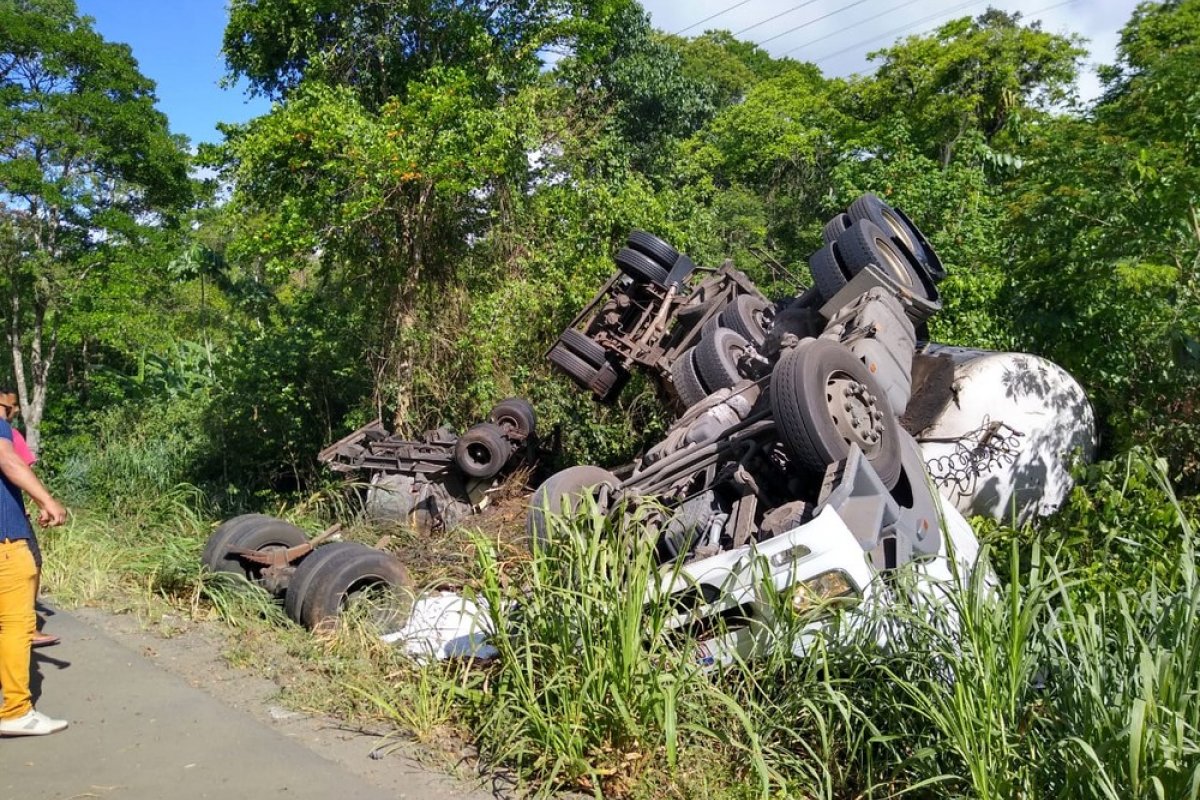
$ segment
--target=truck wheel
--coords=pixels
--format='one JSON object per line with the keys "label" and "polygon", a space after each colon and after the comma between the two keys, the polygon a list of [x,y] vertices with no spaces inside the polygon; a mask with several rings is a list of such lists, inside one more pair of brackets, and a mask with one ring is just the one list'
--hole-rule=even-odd
{"label": "truck wheel", "polygon": [[780,358],[771,376],[771,403],[780,439],[791,454],[808,469],[823,473],[830,464],[847,458],[851,444],[857,444],[888,488],[895,487],[901,472],[901,457],[896,418],[881,388],[867,369],[847,348],[831,340],[813,339],[804,341]]}
{"label": "truck wheel", "polygon": [[721,328],[720,313],[718,313],[707,320],[701,328],[701,338],[711,337],[717,330]]}
{"label": "truck wheel", "polygon": [[359,550],[349,551],[323,562],[307,587],[303,600],[301,615],[304,626],[314,630],[333,622],[344,610],[361,599],[380,604],[373,617],[378,626],[396,628],[407,618],[413,599],[413,583],[405,565],[391,553],[365,547]]}
{"label": "truck wheel", "polygon": [[824,302],[827,302],[848,283],[848,277],[841,263],[838,252],[838,243],[834,242],[826,245],[817,251],[810,257],[809,264],[815,285]]}
{"label": "truck wheel", "polygon": [[919,247],[911,229],[892,207],[872,193],[865,193],[853,202],[849,208],[848,215],[852,221],[869,220],[905,247],[910,253],[919,253]]}
{"label": "truck wheel", "polygon": [[754,349],[752,344],[736,331],[726,328],[719,328],[710,336],[703,337],[696,347],[696,364],[703,383],[713,391],[733,386],[742,379],[737,365],[741,357]]}
{"label": "truck wheel", "polygon": [[526,399],[514,397],[503,400],[491,409],[488,419],[506,433],[515,433],[518,438],[525,439],[534,434],[536,430],[536,415],[530,403]]}
{"label": "truck wheel", "polygon": [[589,388],[597,373],[597,369],[586,362],[581,358],[568,350],[561,343],[554,346],[548,354],[548,359],[577,383],[584,388]]}
{"label": "truck wheel", "polygon": [[[229,542],[229,547],[257,551],[281,550],[307,543],[309,536],[300,528],[280,520],[272,520],[258,525],[242,529],[241,533]],[[257,584],[261,582],[263,565],[228,556],[221,571],[244,575],[250,582]]]}
{"label": "truck wheel", "polygon": [[829,220],[822,229],[822,236],[826,245],[832,244],[837,241],[838,237],[851,225],[853,221],[847,213],[841,213]]}
{"label": "truck wheel", "polygon": [[894,208],[894,212],[909,228],[918,247],[914,252],[923,265],[933,281],[939,282],[946,277],[947,272],[939,257],[927,238],[914,222],[900,208]]}
{"label": "truck wheel", "polygon": [[680,255],[679,251],[657,236],[641,230],[632,230],[629,235],[627,241],[628,247],[638,251],[655,260],[668,273]]}
{"label": "truck wheel", "polygon": [[838,242],[839,251],[850,275],[856,275],[869,264],[876,264],[901,287],[924,299],[928,299],[924,284],[916,273],[917,267],[893,244],[887,233],[869,220],[859,220],[844,232]]}
{"label": "truck wheel", "polygon": [[286,616],[298,624],[303,625],[303,600],[314,577],[324,569],[323,562],[342,556],[347,550],[368,549],[365,545],[355,542],[332,542],[318,547],[300,562],[289,583],[284,598],[284,608]]}
{"label": "truck wheel", "polygon": [[651,283],[661,286],[665,284],[668,273],[665,269],[649,257],[639,251],[628,248],[622,248],[614,259],[621,271],[633,278],[636,282]]}
{"label": "truck wheel", "polygon": [[290,548],[307,542],[309,537],[302,529],[277,518],[261,515],[244,515],[255,519],[247,519],[240,525],[232,529],[231,534],[224,537],[223,545],[205,558],[204,563],[211,571],[240,575],[256,585],[261,581],[264,566],[235,557],[229,551],[234,548],[256,551],[266,551]]}
{"label": "truck wheel", "polygon": [[619,485],[619,480],[611,472],[595,466],[574,466],[556,473],[542,483],[533,495],[526,521],[526,529],[531,545],[535,540],[544,545],[548,542],[548,516],[575,514],[579,507],[579,502],[585,495],[593,494],[598,487],[607,487],[610,491]]}
{"label": "truck wheel", "polygon": [[608,402],[614,400],[620,393],[629,377],[629,373],[625,369],[612,364],[606,364],[598,370],[591,384],[591,388],[597,399],[602,402]]}
{"label": "truck wheel", "polygon": [[493,423],[481,423],[474,426],[459,437],[455,445],[455,462],[462,472],[473,478],[486,479],[494,477],[506,464],[513,452],[511,443],[505,438],[503,429]]}
{"label": "truck wheel", "polygon": [[277,519],[267,515],[254,513],[237,516],[226,521],[216,528],[207,541],[201,555],[201,563],[211,571],[221,571],[226,564],[226,555],[232,539],[240,534],[243,529]]}
{"label": "truck wheel", "polygon": [[720,313],[720,325],[733,330],[758,347],[764,342],[774,316],[772,304],[763,297],[751,294],[744,294],[739,296]]}
{"label": "truck wheel", "polygon": [[583,333],[570,327],[562,333],[559,338],[560,345],[587,362],[593,367],[598,368],[606,364],[606,351],[604,347]]}
{"label": "truck wheel", "polygon": [[698,372],[695,360],[696,349],[693,347],[680,354],[671,365],[671,374],[676,393],[686,409],[707,398],[708,392],[704,387]]}

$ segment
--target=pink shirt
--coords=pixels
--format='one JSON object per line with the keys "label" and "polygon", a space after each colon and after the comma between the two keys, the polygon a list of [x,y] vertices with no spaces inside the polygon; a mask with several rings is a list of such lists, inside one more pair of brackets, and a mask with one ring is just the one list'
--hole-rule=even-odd
{"label": "pink shirt", "polygon": [[14,428],[12,431],[13,440],[12,442],[15,453],[29,466],[33,465],[37,459],[30,449],[21,433]]}

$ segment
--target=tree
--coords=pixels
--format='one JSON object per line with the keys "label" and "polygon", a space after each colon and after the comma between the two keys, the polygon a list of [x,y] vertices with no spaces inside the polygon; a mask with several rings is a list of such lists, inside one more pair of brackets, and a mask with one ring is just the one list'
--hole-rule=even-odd
{"label": "tree", "polygon": [[[788,61],[777,76],[758,82],[740,103],[726,107],[688,141],[684,150],[689,175],[699,183],[711,186],[717,205],[733,199],[738,207],[747,207],[747,190],[758,197],[763,207],[768,246],[780,247],[783,261],[805,260],[814,243],[813,228],[830,194],[829,173],[843,156],[844,143],[853,121],[845,114],[837,96],[842,92],[842,82],[825,80],[812,65]],[[722,237],[731,242],[740,232],[731,229]]]}
{"label": "tree", "polygon": [[376,0],[233,0],[223,46],[232,75],[247,78],[253,90],[279,101],[305,82],[354,87],[361,104],[373,112],[394,97],[403,97],[408,84],[434,68],[461,68],[478,77],[477,87],[502,95],[535,79],[541,66],[538,53],[561,33],[557,25],[569,14],[571,4],[563,0],[468,0],[422,0],[401,3]]}
{"label": "tree", "polygon": [[1026,123],[1034,114],[1071,103],[1079,62],[1085,53],[1077,38],[1061,36],[1042,31],[1039,23],[1022,24],[1020,14],[990,9],[980,17],[956,19],[941,26],[933,35],[912,37],[871,55],[883,60],[874,78],[863,84],[863,109],[865,116],[886,121],[889,117],[906,116],[914,139],[928,156],[947,166],[963,140],[977,134],[990,146],[1015,125]]}
{"label": "tree", "polygon": [[105,280],[111,253],[118,248],[136,245],[171,220],[171,213],[188,202],[187,160],[181,142],[169,136],[166,118],[154,109],[154,84],[140,73],[128,46],[106,42],[92,29],[90,18],[78,16],[73,0],[3,0],[0,4],[0,177],[0,285],[7,294],[6,334],[31,444],[36,450],[61,323],[77,301]]}
{"label": "tree", "polygon": [[1200,139],[1195,123],[1200,110],[1194,77],[1200,69],[1200,1],[1141,4],[1121,34],[1118,64],[1104,71],[1108,91],[1090,120],[1064,118],[1043,123],[1033,128],[1025,166],[1010,186],[1015,263],[1011,278],[1012,314],[1025,343],[1036,342],[1081,378],[1109,427],[1115,447],[1149,443],[1168,457],[1188,488],[1200,485],[1200,365]]}

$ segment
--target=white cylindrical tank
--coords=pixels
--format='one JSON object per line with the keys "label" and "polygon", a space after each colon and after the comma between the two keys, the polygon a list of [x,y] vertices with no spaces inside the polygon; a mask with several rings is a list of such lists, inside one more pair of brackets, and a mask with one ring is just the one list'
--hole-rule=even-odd
{"label": "white cylindrical tank", "polygon": [[998,352],[930,344],[923,355],[949,359],[953,365],[953,381],[944,406],[915,437],[921,444],[930,476],[944,494],[965,516],[979,515],[1019,524],[1056,512],[1072,487],[1070,468],[1073,457],[1093,458],[1096,439],[1094,413],[1081,386],[1069,373],[1049,360],[1028,354]]}

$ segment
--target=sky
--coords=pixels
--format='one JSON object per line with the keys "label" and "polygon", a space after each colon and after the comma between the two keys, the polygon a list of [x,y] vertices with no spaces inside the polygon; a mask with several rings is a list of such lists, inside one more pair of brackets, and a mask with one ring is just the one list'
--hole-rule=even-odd
{"label": "sky", "polygon": [[[865,55],[900,37],[925,32],[954,17],[979,14],[989,6],[1022,13],[1029,19],[1040,19],[1046,31],[1080,34],[1090,41],[1089,65],[1111,63],[1119,30],[1129,18],[1138,0],[889,0],[643,0],[655,28],[694,36],[712,27],[729,30],[742,39],[760,44],[772,55],[815,61],[826,74],[843,76],[872,69]],[[129,43],[144,75],[157,82],[158,108],[168,116],[172,132],[185,134],[193,143],[220,140],[217,122],[242,122],[269,110],[269,102],[248,96],[244,86],[221,88],[225,67],[220,50],[227,13],[225,0],[76,0],[81,13],[94,17],[96,30],[108,40]],[[1081,79],[1081,94],[1086,98],[1096,97],[1100,86],[1089,66]]]}

